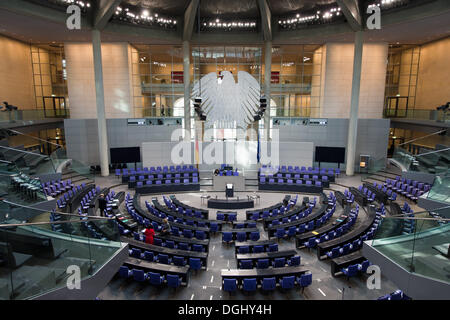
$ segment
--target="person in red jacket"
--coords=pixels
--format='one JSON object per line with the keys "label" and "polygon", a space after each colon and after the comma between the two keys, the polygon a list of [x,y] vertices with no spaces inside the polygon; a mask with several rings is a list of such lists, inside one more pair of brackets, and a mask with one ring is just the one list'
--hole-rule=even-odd
{"label": "person in red jacket", "polygon": [[149,244],[153,244],[154,240],[155,231],[154,230],[152,225],[150,225],[150,226],[146,228],[144,232],[145,238],[145,242]]}

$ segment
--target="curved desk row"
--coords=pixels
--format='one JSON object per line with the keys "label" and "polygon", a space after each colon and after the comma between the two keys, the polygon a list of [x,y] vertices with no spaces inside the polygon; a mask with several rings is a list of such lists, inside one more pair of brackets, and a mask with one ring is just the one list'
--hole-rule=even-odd
{"label": "curved desk row", "polygon": [[249,199],[230,199],[232,200],[226,199],[209,199],[208,202],[208,208],[221,209],[242,209],[253,208],[254,206],[254,200],[252,200],[248,198]]}
{"label": "curved desk row", "polygon": [[369,207],[368,213],[368,217],[356,228],[342,236],[329,241],[318,244],[317,249],[317,254],[319,261],[327,258],[326,252],[331,251],[333,248],[338,247],[344,244],[352,241],[358,238],[363,234],[370,229],[376,218],[376,213],[374,207]]}
{"label": "curved desk row", "polygon": [[282,267],[280,268],[258,269],[242,269],[222,270],[221,272],[222,282],[224,278],[225,279],[235,279],[239,281],[245,278],[255,278],[260,282],[263,278],[274,277],[278,280],[279,279],[286,276],[294,276],[298,277],[303,274],[304,274],[310,271],[302,267]]}
{"label": "curved desk row", "polygon": [[166,207],[161,204],[155,196],[153,199],[152,197],[152,202],[155,207],[158,211],[160,211],[169,216],[186,220],[190,220],[196,222],[204,222],[208,227],[210,223],[213,222],[217,223],[219,227],[219,232],[221,229],[222,225],[225,221],[217,220],[212,220],[201,218],[194,217],[182,214],[175,211],[172,211]]}
{"label": "curved desk row", "polygon": [[279,184],[275,183],[271,184],[270,183],[267,183],[263,184],[259,184],[258,187],[259,190],[276,191],[281,191],[296,192],[300,193],[319,194],[323,191],[323,187],[313,186],[315,185],[295,184]]}
{"label": "curved desk row", "polygon": [[181,207],[185,209],[190,209],[193,211],[197,211],[201,212],[203,216],[207,218],[209,214],[209,212],[210,211],[199,208],[192,207],[183,203],[177,199],[175,195],[171,195],[169,198],[177,207]]}
{"label": "curved desk row", "polygon": [[[140,195],[136,195],[133,199],[133,205],[136,211],[141,217],[146,218],[159,224],[162,224],[163,220],[163,219],[152,214],[148,212],[147,211],[146,209],[142,209],[140,203]],[[174,227],[181,229],[189,229],[195,231],[204,231],[206,235],[207,238],[209,238],[209,228],[205,228],[186,225],[172,222],[169,226]]]}
{"label": "curved desk row", "polygon": [[276,204],[262,209],[248,210],[246,212],[246,219],[249,220],[252,218],[254,212],[255,213],[256,212],[261,216],[264,211],[269,211],[269,213],[273,211],[275,209],[279,209],[284,205],[288,203],[291,199],[291,195],[285,195],[285,196],[282,202]]}
{"label": "curved desk row", "polygon": [[337,218],[331,223],[329,223],[313,231],[307,232],[303,234],[299,235],[296,236],[296,247],[300,249],[304,247],[303,243],[312,237],[320,237],[320,236],[338,228],[346,222],[349,216],[350,212],[350,206],[346,206],[344,211],[342,215]]}
{"label": "curved desk row", "polygon": [[121,240],[129,244],[129,248],[135,248],[139,249],[143,251],[150,251],[159,254],[165,254],[172,258],[174,256],[178,256],[183,257],[187,259],[192,258],[199,258],[202,262],[202,266],[207,267],[208,252],[200,252],[184,250],[175,249],[154,245],[148,244],[144,242],[135,240],[130,238],[121,237]]}
{"label": "curved desk row", "polygon": [[137,185],[135,189],[136,194],[144,194],[142,195],[151,194],[158,194],[178,192],[187,191],[200,191],[200,184],[195,184],[191,183],[187,184],[179,183],[181,184],[159,184],[145,185],[138,187]]}

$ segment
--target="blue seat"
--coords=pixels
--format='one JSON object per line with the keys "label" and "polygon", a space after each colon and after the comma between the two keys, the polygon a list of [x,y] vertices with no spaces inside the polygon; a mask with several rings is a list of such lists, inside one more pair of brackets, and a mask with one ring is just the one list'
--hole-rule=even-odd
{"label": "blue seat", "polygon": [[284,237],[286,233],[286,232],[284,228],[279,228],[281,229],[276,229],[276,237],[279,239],[285,238]]}
{"label": "blue seat", "polygon": [[246,254],[250,252],[250,247],[248,246],[240,246],[238,250],[239,254]]}
{"label": "blue seat", "polygon": [[402,300],[403,296],[403,292],[400,290],[398,290],[396,291],[390,295],[389,301],[390,300]]}
{"label": "blue seat", "polygon": [[148,275],[150,284],[157,285],[161,285],[164,281],[164,276],[162,276],[158,273],[149,272],[149,274]]}
{"label": "blue seat", "polygon": [[253,253],[260,253],[264,252],[264,246],[260,245],[256,245],[254,246],[253,247]]}
{"label": "blue seat", "polygon": [[274,252],[278,251],[278,244],[270,244],[268,247],[268,252]]}
{"label": "blue seat", "polygon": [[181,250],[190,250],[189,245],[187,243],[181,242],[179,243],[178,244],[178,249]]}
{"label": "blue seat", "polygon": [[349,278],[358,274],[358,266],[356,263],[355,265],[351,265],[347,268],[343,268],[342,271],[345,275]]}
{"label": "blue seat", "polygon": [[186,264],[186,262],[184,258],[179,256],[174,256],[173,258],[173,262],[175,266],[185,266]]}
{"label": "blue seat", "polygon": [[159,254],[158,257],[158,262],[160,263],[169,265],[171,261],[171,260],[168,255],[164,254]]}
{"label": "blue seat", "polygon": [[295,256],[293,257],[288,261],[288,265],[291,266],[299,266],[301,261],[301,257],[299,256]]}
{"label": "blue seat", "polygon": [[224,279],[223,282],[223,290],[230,293],[235,292],[237,289],[237,280],[235,279]]}
{"label": "blue seat", "polygon": [[239,266],[240,269],[252,269],[253,267],[253,261],[251,260],[241,260]]}
{"label": "blue seat", "polygon": [[286,258],[282,257],[283,258],[275,258],[273,262],[273,267],[276,268],[284,267],[286,263]]}
{"label": "blue seat", "polygon": [[312,284],[312,274],[310,273],[306,273],[297,278],[297,281],[300,287],[302,287],[302,293],[304,290],[304,288]]}
{"label": "blue seat", "polygon": [[144,260],[150,261],[154,261],[154,253],[146,250],[145,252],[144,250]]}
{"label": "blue seat", "polygon": [[125,266],[121,266],[119,269],[119,276],[122,278],[131,278],[129,277],[133,276],[133,272],[130,270],[129,269],[129,268]]}
{"label": "blue seat", "polygon": [[137,248],[132,248],[131,251],[130,256],[134,257],[135,258],[140,259],[141,257],[141,250]]}
{"label": "blue seat", "polygon": [[256,268],[259,269],[265,269],[269,268],[269,259],[258,259],[257,262],[257,264]]}
{"label": "blue seat", "polygon": [[171,240],[166,240],[165,245],[167,248],[170,248],[174,249],[175,247],[175,242]]}
{"label": "blue seat", "polygon": [[198,258],[189,258],[189,263],[190,269],[195,270],[200,270],[202,268],[202,264],[200,259]]}
{"label": "blue seat", "polygon": [[228,243],[233,241],[233,233],[231,232],[223,232],[222,235],[222,240],[223,242],[227,242]]}
{"label": "blue seat", "polygon": [[295,284],[295,276],[286,276],[280,279],[280,285],[282,289],[290,289],[294,288]]}
{"label": "blue seat", "polygon": [[246,241],[247,237],[246,232],[237,232],[236,235],[236,239],[238,242],[242,242]]}
{"label": "blue seat", "polygon": [[195,237],[200,240],[202,240],[206,239],[206,233],[204,231],[200,230],[196,230],[195,233]]}
{"label": "blue seat", "polygon": [[188,229],[183,229],[183,235],[185,238],[189,238],[189,239],[193,237],[193,233],[192,230]]}
{"label": "blue seat", "polygon": [[276,286],[276,278],[274,277],[270,277],[272,278],[263,278],[262,283],[262,290],[266,291],[270,291],[275,290]]}
{"label": "blue seat", "polygon": [[145,282],[148,278],[147,274],[142,270],[134,269],[132,270],[133,278],[134,280],[140,282]]}
{"label": "blue seat", "polygon": [[210,232],[214,233],[218,231],[219,227],[218,223],[214,222],[211,222],[210,225]]}
{"label": "blue seat", "polygon": [[363,263],[358,265],[358,270],[364,273],[366,272],[368,267],[369,267],[370,263],[369,260],[366,260],[362,262]]}
{"label": "blue seat", "polygon": [[225,219],[225,217],[223,213],[217,213],[216,219],[222,221],[226,220]]}
{"label": "blue seat", "polygon": [[249,292],[254,291],[256,291],[257,287],[257,282],[256,278],[244,278],[242,282],[242,287],[243,291]]}
{"label": "blue seat", "polygon": [[258,241],[260,239],[260,235],[259,231],[254,231],[250,233],[250,240],[254,241]]}
{"label": "blue seat", "polygon": [[194,251],[199,252],[203,252],[204,250],[203,245],[197,244],[193,244],[192,248],[193,250]]}
{"label": "blue seat", "polygon": [[316,239],[317,238],[313,237],[309,239],[308,239],[307,243],[306,241],[304,245],[308,248],[312,248],[316,247],[317,244]]}
{"label": "blue seat", "polygon": [[181,277],[180,277],[177,275],[167,275],[166,278],[168,287],[177,288],[181,285],[182,281]]}
{"label": "blue seat", "polygon": [[287,235],[289,237],[294,237],[296,235],[297,231],[295,226],[290,226],[292,227],[289,227]]}

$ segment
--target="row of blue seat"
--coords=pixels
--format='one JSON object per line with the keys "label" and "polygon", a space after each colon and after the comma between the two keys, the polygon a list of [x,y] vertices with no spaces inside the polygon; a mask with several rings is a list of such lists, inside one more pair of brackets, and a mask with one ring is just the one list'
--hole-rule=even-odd
{"label": "row of blue seat", "polygon": [[[267,184],[265,183],[272,184],[284,184],[291,185],[295,184],[293,179],[284,179],[280,178],[275,182],[275,178],[269,178],[267,181],[265,177],[261,177],[259,180],[259,184]],[[307,186],[313,186],[321,187],[323,181],[315,180],[316,181],[310,180],[306,180],[298,179],[294,181],[296,185],[301,185],[305,184]]]}
{"label": "row of blue seat", "polygon": [[351,242],[346,243],[341,246],[335,247],[330,251],[326,252],[326,256],[333,259],[343,255],[346,255],[361,248],[364,241],[372,239],[376,230],[379,228],[380,222],[381,213],[377,211],[377,216],[374,221],[369,230],[362,235],[357,239],[356,239]]}
{"label": "row of blue seat", "polygon": [[290,226],[286,231],[286,228],[283,228],[283,224],[279,225],[275,232],[275,238],[281,239],[287,237],[293,237],[298,234],[301,234],[308,231],[311,231],[319,227],[329,220],[334,213],[336,208],[335,202],[332,207],[328,209],[324,215],[319,218],[312,220],[307,223],[303,223],[298,226]]}
{"label": "row of blue seat", "polygon": [[[263,245],[250,245],[246,246],[240,246],[237,250],[237,252],[240,254],[253,253],[262,253],[266,250],[265,249]],[[272,243],[274,244],[269,244],[267,247],[267,252],[274,252],[278,251],[278,244],[276,243]]]}
{"label": "row of blue seat", "polygon": [[128,266],[121,266],[119,270],[119,276],[126,279],[131,278],[138,282],[148,282],[153,285],[157,285],[159,286],[166,282],[168,287],[172,287],[175,288],[179,287],[182,283],[182,279],[177,275],[172,275],[168,274],[164,276],[159,273],[148,272],[147,274],[144,270],[135,269],[129,270]]}
{"label": "row of blue seat", "polygon": [[[138,224],[143,225],[147,227],[151,224],[155,231],[162,231],[162,226],[155,221],[150,221],[150,220],[139,215],[135,210],[132,201],[126,204],[128,212],[138,223]],[[171,226],[171,234],[178,236],[182,236],[186,238],[192,238],[194,237],[200,240],[203,240],[207,238],[206,233],[202,230],[195,230],[195,234],[192,229],[181,229],[181,230],[177,227]]]}
{"label": "row of blue seat", "polygon": [[370,263],[368,260],[364,260],[361,264],[354,264],[342,269],[343,274],[347,276],[349,278],[357,275],[360,273],[365,273],[370,265]]}
{"label": "row of blue seat", "polygon": [[405,294],[404,293],[402,290],[397,290],[394,292],[380,297],[376,300],[411,300],[411,298]]}
{"label": "row of blue seat", "polygon": [[[263,291],[271,291],[275,290],[277,286],[277,282],[275,277],[270,277],[268,278],[263,278],[259,284],[256,278],[244,278],[240,284],[237,279],[227,278],[223,280],[222,287],[224,291],[231,293],[236,292],[239,286],[244,292],[253,292],[257,290],[259,285]],[[296,285],[300,287],[304,290],[304,288],[312,284],[312,273],[307,273],[300,276],[301,277],[289,276],[281,277],[278,282],[278,285],[283,289],[292,289]]]}
{"label": "row of blue seat", "polygon": [[[259,231],[253,231],[255,232],[250,232],[248,237],[246,232],[236,232],[236,241],[241,242],[243,242],[249,240],[253,241],[257,241],[260,239],[260,235]],[[222,242],[224,242],[229,243],[233,241],[233,232],[229,232],[226,231],[222,232]]]}
{"label": "row of blue seat", "polygon": [[[173,240],[164,240],[155,236],[153,240],[153,245],[175,249],[189,251],[205,252],[206,250],[205,246],[201,244],[194,244],[190,245],[190,244],[184,242],[180,242]],[[137,232],[133,232],[133,236],[135,240],[145,242],[146,238],[144,234],[141,234]]]}
{"label": "row of blue seat", "polygon": [[169,222],[173,222],[186,225],[202,228],[209,228],[211,232],[216,232],[219,230],[219,226],[216,222],[210,221],[212,222],[190,220],[190,219],[186,217],[186,218],[175,217],[167,213],[162,212],[157,209],[151,204],[146,201],[145,200],[145,204],[149,212],[157,217],[162,218],[162,219],[167,218]]}
{"label": "row of blue seat", "polygon": [[274,219],[269,223],[268,227],[278,226],[284,224],[289,223],[293,221],[299,220],[306,217],[310,214],[311,214],[314,207],[312,206],[311,206],[302,211],[297,214],[292,214],[294,215],[284,217],[280,219]]}
{"label": "row of blue seat", "polygon": [[321,169],[318,167],[312,168],[314,167],[310,167],[306,168],[305,166],[298,167],[300,166],[270,166],[263,165],[259,170],[259,172],[280,172],[285,173],[289,172],[290,173],[301,173],[318,174],[339,175],[340,173],[340,169],[338,168],[331,168],[327,169],[325,168]]}
{"label": "row of blue seat", "polygon": [[358,204],[355,209],[350,212],[348,221],[344,224],[336,229],[337,230],[332,230],[327,233],[322,235],[318,238],[314,236],[307,239],[303,244],[306,248],[314,248],[320,243],[335,239],[347,233],[356,221],[358,216],[359,210]]}
{"label": "row of blue seat", "polygon": [[[187,262],[185,258],[180,256],[175,256],[171,257],[167,254],[155,254],[154,252],[146,250],[143,252],[137,248],[133,248],[129,250],[129,255],[135,258],[140,259],[151,262],[157,262],[161,264],[164,264],[168,265],[172,264],[176,266],[186,266]],[[188,264],[191,270],[198,270],[205,266],[202,265],[201,259],[197,258],[189,258]]]}
{"label": "row of blue seat", "polygon": [[292,266],[300,266],[301,258],[300,256],[295,256],[290,259],[286,260],[286,258],[284,257],[276,258],[272,261],[272,265],[269,259],[257,259],[255,266],[254,264],[254,260],[250,259],[245,259],[240,261],[238,267],[241,269],[252,269],[255,267],[258,269],[265,269],[269,268],[270,264],[273,268],[279,268],[287,266],[285,265]]}

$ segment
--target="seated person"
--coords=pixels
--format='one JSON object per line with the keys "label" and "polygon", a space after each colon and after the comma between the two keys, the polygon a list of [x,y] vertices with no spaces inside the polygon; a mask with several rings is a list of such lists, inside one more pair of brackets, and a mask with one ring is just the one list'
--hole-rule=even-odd
{"label": "seated person", "polygon": [[219,169],[217,169],[214,171],[214,175],[217,176],[218,176],[220,172]]}
{"label": "seated person", "polygon": [[167,218],[165,218],[163,219],[161,235],[166,235],[170,234],[171,228]]}

